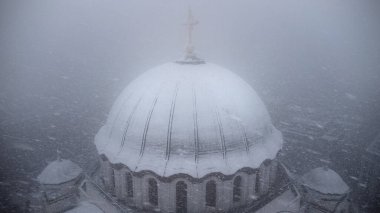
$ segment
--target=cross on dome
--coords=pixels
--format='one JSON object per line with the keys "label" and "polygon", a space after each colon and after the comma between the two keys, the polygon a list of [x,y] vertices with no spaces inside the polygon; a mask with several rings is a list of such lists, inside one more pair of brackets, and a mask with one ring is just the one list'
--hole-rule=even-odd
{"label": "cross on dome", "polygon": [[192,34],[195,24],[196,26],[199,22],[193,17],[191,8],[189,8],[188,17],[187,23],[184,24],[188,27],[188,41],[186,49],[186,56],[189,57],[190,55],[190,57],[194,54],[193,52],[193,48],[194,50],[192,43]]}
{"label": "cross on dome", "polygon": [[191,8],[189,6],[188,14],[188,18],[185,24],[186,27],[187,25],[188,34],[187,43],[185,53],[185,57],[183,60],[179,61],[177,61],[177,63],[184,64],[204,64],[205,62],[197,57],[194,52],[194,48],[192,40],[193,40],[192,35],[195,24],[196,26],[199,22],[193,16]]}

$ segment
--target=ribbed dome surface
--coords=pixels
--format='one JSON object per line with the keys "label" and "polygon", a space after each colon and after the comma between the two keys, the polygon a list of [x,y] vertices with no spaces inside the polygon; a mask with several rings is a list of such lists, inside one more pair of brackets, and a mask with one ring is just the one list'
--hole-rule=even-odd
{"label": "ribbed dome surface", "polygon": [[264,105],[253,89],[239,77],[231,72],[216,65],[208,63],[195,65],[168,63],[152,69],[142,75],[131,83],[120,95],[114,105],[105,124],[98,133],[95,139],[96,146],[100,154],[105,154],[111,162],[124,164],[134,171],[150,170],[161,176],[168,176],[179,173],[185,173],[197,178],[212,172],[220,172],[224,174],[231,174],[244,167],[256,168],[266,159],[274,158],[282,145],[281,133],[272,126],[268,113]]}

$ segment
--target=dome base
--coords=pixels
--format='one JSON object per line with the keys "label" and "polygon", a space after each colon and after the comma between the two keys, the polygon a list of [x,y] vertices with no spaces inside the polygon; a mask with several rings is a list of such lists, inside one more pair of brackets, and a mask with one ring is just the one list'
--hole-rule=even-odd
{"label": "dome base", "polygon": [[181,64],[187,64],[194,65],[205,64],[206,62],[202,59],[199,58],[195,56],[191,56],[193,57],[187,57],[181,60],[177,61],[176,62],[176,63]]}

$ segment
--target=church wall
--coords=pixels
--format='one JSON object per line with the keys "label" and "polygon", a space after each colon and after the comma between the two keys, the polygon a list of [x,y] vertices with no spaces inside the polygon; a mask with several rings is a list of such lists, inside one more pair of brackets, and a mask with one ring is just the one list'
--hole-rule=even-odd
{"label": "church wall", "polygon": [[255,184],[257,179],[256,177],[257,173],[253,173],[248,176],[247,189],[248,190],[247,195],[247,200],[248,202],[252,202],[254,200],[253,198],[257,196],[256,193],[256,184]]}
{"label": "church wall", "polygon": [[245,173],[241,173],[239,174],[242,178],[242,195],[240,205],[243,205],[247,203],[249,198],[248,193],[249,195],[249,190],[248,192],[249,187],[248,187],[250,184],[249,180],[250,180],[249,174]]}
{"label": "church wall", "polygon": [[191,187],[193,191],[193,194],[191,198],[191,201],[189,202],[192,208],[194,208],[194,212],[200,212],[204,210],[205,202],[205,198],[202,194],[205,190],[203,187],[202,183],[194,183],[196,184],[191,184]]}
{"label": "church wall", "polygon": [[233,185],[232,180],[227,180],[223,181],[219,181],[219,183],[217,186],[217,209],[229,209],[232,207],[233,193]]}
{"label": "church wall", "polygon": [[134,176],[132,176],[133,180],[133,186],[134,194],[133,198],[134,204],[136,207],[141,208],[143,207],[143,198],[144,194],[141,189],[142,189],[143,181],[141,178]]}
{"label": "church wall", "polygon": [[103,178],[106,190],[111,193],[113,194],[114,186],[113,181],[113,173],[114,169],[112,167],[110,162],[101,160],[101,165],[103,174],[104,174]]}
{"label": "church wall", "polygon": [[265,163],[264,163],[260,166],[259,173],[259,179],[260,183],[259,185],[260,189],[259,190],[259,194],[262,195],[267,193],[269,189],[269,181],[270,169],[270,165],[265,165]]}
{"label": "church wall", "polygon": [[123,184],[125,177],[122,170],[118,170],[114,169],[114,173],[115,179],[114,184],[115,188],[114,189],[114,193],[119,200],[122,200],[123,198],[123,188],[124,190]]}
{"label": "church wall", "polygon": [[121,192],[121,197],[120,199],[124,201],[128,201],[127,190],[126,176],[127,170],[124,168],[120,170],[121,174],[120,184]]}
{"label": "church wall", "polygon": [[269,170],[270,170],[269,173],[269,185],[271,186],[275,183],[277,175],[278,163],[278,161],[275,160],[271,161],[271,163],[269,167],[270,167]]}
{"label": "church wall", "polygon": [[195,202],[195,200],[200,200],[198,199],[194,199],[198,197],[198,198],[202,197],[201,194],[202,191],[196,190],[196,185],[201,185],[198,183],[192,183],[187,180],[185,182],[187,185],[188,191],[188,195],[187,208],[189,213],[194,213],[199,212],[200,203]]}
{"label": "church wall", "polygon": [[[107,170],[107,166],[108,162],[109,161],[103,160],[101,157],[99,161],[100,167],[99,172],[103,181],[105,180],[106,176],[108,175],[106,171]],[[102,182],[104,183],[106,182]]]}
{"label": "church wall", "polygon": [[174,183],[167,183],[159,182],[160,187],[159,188],[159,202],[163,203],[162,204],[162,210],[164,210],[166,212],[175,212],[175,185],[173,186]]}
{"label": "church wall", "polygon": [[[158,187],[158,206],[156,206],[160,209],[164,209],[171,203],[167,200],[170,195],[169,194],[171,193],[171,189],[170,185],[167,185],[162,183],[158,180],[156,179]],[[148,178],[145,182],[145,185],[149,186],[148,185]],[[147,199],[149,196],[148,192],[146,189],[147,194],[146,195]],[[169,188],[166,187],[169,186]],[[147,202],[149,202],[148,200]]]}
{"label": "church wall", "polygon": [[150,206],[146,206],[149,204],[148,195],[148,185],[147,183],[149,178],[153,176],[146,176],[142,178],[141,177],[140,188],[141,189],[139,189],[141,193],[141,205],[138,207],[143,208],[147,208]]}

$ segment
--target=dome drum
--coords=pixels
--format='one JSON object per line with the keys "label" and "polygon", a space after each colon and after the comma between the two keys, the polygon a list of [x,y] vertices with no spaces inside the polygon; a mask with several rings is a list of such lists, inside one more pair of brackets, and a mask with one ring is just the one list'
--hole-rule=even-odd
{"label": "dome drum", "polygon": [[[105,181],[106,187],[111,192],[120,200],[125,200],[128,205],[143,209],[153,209],[165,212],[175,212],[178,198],[178,183],[183,183],[186,187],[187,212],[205,212],[213,210],[227,210],[232,211],[246,206],[253,203],[267,202],[271,199],[267,194],[270,188],[274,187],[283,186],[287,184],[283,179],[277,179],[278,175],[285,172],[282,166],[275,160],[267,160],[262,163],[260,167],[255,169],[249,168],[242,169],[231,175],[224,175],[220,173],[213,173],[201,178],[194,178],[185,174],[176,174],[169,177],[163,177],[158,175],[151,171],[145,171],[133,172],[127,166],[120,164],[113,164],[109,162],[105,156],[101,156],[101,171],[104,178],[113,181]],[[215,184],[215,193],[210,193],[207,184],[213,181]],[[152,179],[156,186],[156,190],[153,190],[155,199],[152,199],[152,191],[150,188]],[[215,203],[207,203],[208,195],[214,196]],[[128,191],[133,191],[133,196],[128,196]],[[131,178],[132,185],[128,185],[128,178]],[[237,178],[240,178],[240,183],[236,184]],[[127,188],[132,186],[132,190]]]}

